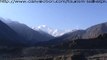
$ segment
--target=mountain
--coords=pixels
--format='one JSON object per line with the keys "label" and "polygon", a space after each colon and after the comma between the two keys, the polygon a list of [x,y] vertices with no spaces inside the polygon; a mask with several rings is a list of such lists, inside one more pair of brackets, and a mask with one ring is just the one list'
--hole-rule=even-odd
{"label": "mountain", "polygon": [[23,39],[20,35],[16,34],[18,33],[16,32],[7,25],[0,20],[0,48],[3,46],[23,46],[21,45],[25,46],[23,45],[27,43],[24,38]]}
{"label": "mountain", "polygon": [[[31,28],[24,24],[17,22],[9,20],[11,21],[8,20],[8,21],[2,19],[10,28],[11,26],[11,30],[12,29],[17,33],[19,33],[17,34],[25,38],[29,41],[34,42],[32,43],[37,43],[35,45],[39,46],[37,45],[45,46],[54,45],[63,44],[61,43],[77,40],[77,41],[80,40],[81,42],[89,39],[90,41],[90,39],[95,40],[94,38],[96,38],[100,35],[106,34],[107,32],[107,22],[95,25],[88,28],[84,30],[77,30],[73,31],[63,34],[62,35],[62,36],[59,36],[54,38],[54,37],[50,35],[51,33],[55,36],[53,33],[61,35],[59,32],[58,34],[58,30],[56,30],[57,33],[55,33],[55,31],[55,30],[50,28],[45,25],[40,26],[37,28],[35,27],[31,29]],[[44,32],[45,31],[47,32]]]}
{"label": "mountain", "polygon": [[62,43],[54,46],[54,48],[68,49],[107,49],[107,34],[105,33],[103,34],[102,34],[95,38],[85,39],[79,39],[65,42]]}
{"label": "mountain", "polygon": [[71,31],[73,30],[60,30],[51,28],[45,25],[41,25],[37,27],[32,27],[32,29],[33,29],[40,32],[43,31],[55,37],[57,37],[61,36],[66,33]]}
{"label": "mountain", "polygon": [[78,39],[82,39],[82,36],[85,32],[85,30],[76,30],[71,32],[70,32],[58,37],[55,37],[55,38],[48,41],[36,43],[37,47],[38,45],[41,46],[50,46],[48,45],[52,46],[50,45],[56,45],[61,44],[61,43],[70,41]]}
{"label": "mountain", "polygon": [[83,39],[95,38],[102,34],[107,33],[107,22],[99,24],[98,24],[90,27],[86,29],[86,33],[83,35]]}
{"label": "mountain", "polygon": [[63,40],[74,40],[79,39],[83,39],[83,35],[84,35],[86,31],[84,30],[77,30],[75,31],[74,31],[70,33],[65,34],[64,36],[67,35],[69,36]]}
{"label": "mountain", "polygon": [[[49,45],[56,45],[64,43],[62,42],[67,42],[76,40],[80,40],[81,43],[84,38],[84,41],[89,39],[90,41],[90,39],[95,40],[94,38],[96,38],[100,35],[105,34],[107,33],[107,22],[99,24],[98,24],[90,27],[84,30],[78,30],[67,33],[59,37],[57,37],[53,39],[50,40],[50,41],[39,43],[40,46],[40,44],[45,46],[46,44],[46,46]],[[87,41],[87,43],[88,43],[88,42]]]}
{"label": "mountain", "polygon": [[26,25],[25,24],[14,21],[2,19],[3,23],[4,22],[16,32],[21,36],[27,40],[32,42],[31,43],[39,42],[43,41],[47,41],[54,38],[54,37],[44,32],[41,32],[41,33],[32,29]]}
{"label": "mountain", "polygon": [[[79,30],[71,32],[72,33],[66,33],[70,36],[68,37],[66,37],[65,40],[71,40],[82,39],[86,39],[97,38],[99,35],[107,33],[107,22],[99,24],[98,24],[90,27],[85,30]],[[66,35],[65,33],[64,37]],[[63,36],[62,35],[62,37],[63,37]]]}
{"label": "mountain", "polygon": [[75,49],[97,49],[95,48],[100,49],[106,49],[107,47],[106,48],[107,42],[107,22],[99,24],[98,24],[90,27],[85,30],[78,30],[64,35],[59,38],[54,39],[55,43],[57,42],[59,43],[55,45],[54,43],[53,46],[54,44],[57,48],[67,48],[67,49],[69,48],[72,49],[70,48]]}
{"label": "mountain", "polygon": [[77,30],[67,33],[62,36],[55,39],[56,41],[56,39],[61,40],[71,40],[82,39],[86,39],[97,38],[99,35],[107,33],[107,22],[99,24],[98,24],[90,27],[85,30]]}

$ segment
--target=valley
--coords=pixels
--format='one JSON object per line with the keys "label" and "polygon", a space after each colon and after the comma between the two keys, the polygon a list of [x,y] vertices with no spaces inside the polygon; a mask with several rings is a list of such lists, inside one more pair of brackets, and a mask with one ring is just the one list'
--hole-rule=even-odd
{"label": "valley", "polygon": [[[102,57],[97,54],[99,54],[103,55],[103,54],[107,53],[107,22],[102,23],[95,25],[83,30],[76,30],[71,32],[65,33],[65,34],[61,36],[55,37],[50,34],[47,33],[43,31],[37,31],[31,28],[24,24],[18,22],[12,21],[6,21],[2,19],[0,21],[0,60],[92,60],[94,59],[94,55],[98,57],[100,57]],[[96,60],[99,58],[95,58]],[[98,59],[102,60],[100,58]]]}

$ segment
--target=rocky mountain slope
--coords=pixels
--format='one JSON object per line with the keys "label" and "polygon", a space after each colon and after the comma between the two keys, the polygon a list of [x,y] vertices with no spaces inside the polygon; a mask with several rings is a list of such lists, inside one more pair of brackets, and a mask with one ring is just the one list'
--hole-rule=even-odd
{"label": "rocky mountain slope", "polygon": [[21,36],[27,40],[32,42],[31,43],[39,42],[43,41],[47,41],[54,38],[54,37],[48,34],[49,33],[41,32],[41,33],[32,29],[26,25],[22,23],[17,22],[15,21],[7,20],[3,19],[5,20],[2,19],[3,23],[4,22],[11,28]]}
{"label": "rocky mountain slope", "polygon": [[18,32],[16,32],[7,25],[0,20],[0,46],[16,46],[20,45],[20,46],[25,44],[26,43],[28,42],[22,37],[18,34],[16,33]]}
{"label": "rocky mountain slope", "polygon": [[[80,40],[81,43],[83,38],[85,40],[83,42],[86,40],[90,39],[95,40],[94,38],[96,38],[100,35],[105,34],[107,33],[107,22],[104,23],[98,24],[90,27],[85,30],[78,30],[64,34],[63,36],[57,37],[51,40],[46,42],[42,42],[41,45],[55,45],[60,44],[64,42],[67,42],[76,40]],[[87,43],[88,43],[88,42],[87,41]],[[39,44],[40,44],[40,43],[39,42]]]}
{"label": "rocky mountain slope", "polygon": [[86,29],[86,33],[83,35],[83,39],[95,38],[99,36],[101,34],[107,33],[107,22],[99,24],[98,24],[90,27]]}

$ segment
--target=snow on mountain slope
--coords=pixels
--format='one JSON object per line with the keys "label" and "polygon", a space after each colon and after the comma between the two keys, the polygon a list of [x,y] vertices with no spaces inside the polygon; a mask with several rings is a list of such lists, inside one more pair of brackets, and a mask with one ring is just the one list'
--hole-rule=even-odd
{"label": "snow on mountain slope", "polygon": [[60,36],[61,36],[66,33],[73,31],[69,29],[70,30],[60,30],[51,28],[45,25],[39,25],[41,26],[33,27],[31,28],[38,31],[43,31],[55,37]]}

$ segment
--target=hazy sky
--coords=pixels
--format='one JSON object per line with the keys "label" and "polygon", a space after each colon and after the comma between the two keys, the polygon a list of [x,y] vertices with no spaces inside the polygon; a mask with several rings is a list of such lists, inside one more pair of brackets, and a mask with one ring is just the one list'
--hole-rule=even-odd
{"label": "hazy sky", "polygon": [[67,3],[69,4],[62,3],[56,4],[58,3],[51,4],[53,3],[47,4],[21,4],[22,3],[18,4],[1,4],[0,2],[0,17],[2,17],[7,19],[7,18],[11,19],[15,21],[20,21],[18,22],[24,23],[29,26],[32,26],[45,25],[49,26],[53,28],[62,29],[74,29],[78,28],[83,29],[89,27],[89,26],[104,22],[106,22],[107,20],[107,3],[99,4],[89,4],[91,3],[84,4],[86,3],[80,4],[73,4]]}

